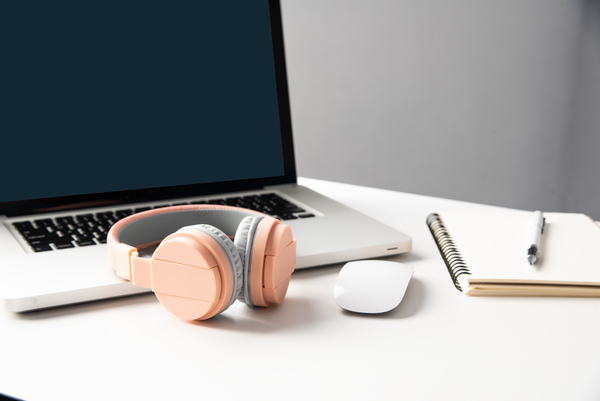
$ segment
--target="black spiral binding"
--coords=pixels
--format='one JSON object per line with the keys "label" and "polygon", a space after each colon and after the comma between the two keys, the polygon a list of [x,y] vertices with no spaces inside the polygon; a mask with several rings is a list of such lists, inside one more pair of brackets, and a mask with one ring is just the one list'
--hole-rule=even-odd
{"label": "black spiral binding", "polygon": [[441,220],[440,216],[436,213],[432,213],[427,218],[427,224],[431,232],[456,288],[460,291],[462,291],[457,279],[461,274],[472,274],[465,262],[460,252],[455,245],[454,241]]}

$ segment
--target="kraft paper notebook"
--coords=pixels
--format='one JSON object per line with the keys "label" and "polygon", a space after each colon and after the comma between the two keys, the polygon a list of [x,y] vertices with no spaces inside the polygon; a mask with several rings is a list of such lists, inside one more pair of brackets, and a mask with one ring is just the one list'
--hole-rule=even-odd
{"label": "kraft paper notebook", "polygon": [[566,213],[543,213],[546,220],[540,244],[537,263],[530,265],[527,260],[528,232],[533,212],[521,211],[481,212],[471,211],[449,211],[430,214],[427,223],[456,288],[470,296],[600,296],[600,227],[586,215]]}

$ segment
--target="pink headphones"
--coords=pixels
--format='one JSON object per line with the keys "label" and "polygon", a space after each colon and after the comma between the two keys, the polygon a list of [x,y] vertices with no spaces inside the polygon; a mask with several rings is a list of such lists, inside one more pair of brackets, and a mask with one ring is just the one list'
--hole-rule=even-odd
{"label": "pink headphones", "polygon": [[[109,262],[120,277],[132,281],[134,285],[152,289],[163,306],[177,317],[189,320],[206,320],[224,311],[238,299],[250,305],[266,307],[273,303],[281,303],[285,296],[295,264],[296,252],[296,243],[290,227],[267,215],[236,207],[205,205],[169,207],[138,213],[118,221],[110,230],[107,238]],[[150,259],[140,257],[137,251],[160,243]]]}

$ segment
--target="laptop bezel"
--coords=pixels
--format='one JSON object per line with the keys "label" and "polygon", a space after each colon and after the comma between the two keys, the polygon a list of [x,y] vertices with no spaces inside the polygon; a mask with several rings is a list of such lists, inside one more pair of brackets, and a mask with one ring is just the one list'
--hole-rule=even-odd
{"label": "laptop bezel", "polygon": [[[269,186],[297,183],[297,179],[292,134],[292,128],[286,67],[280,0],[268,0],[269,4],[273,48],[282,145],[284,174],[280,176],[221,182],[133,190],[36,199],[0,202],[0,215],[15,216],[65,210],[156,201],[189,197],[203,196],[222,193],[253,190]],[[23,185],[31,185],[24,181]]]}

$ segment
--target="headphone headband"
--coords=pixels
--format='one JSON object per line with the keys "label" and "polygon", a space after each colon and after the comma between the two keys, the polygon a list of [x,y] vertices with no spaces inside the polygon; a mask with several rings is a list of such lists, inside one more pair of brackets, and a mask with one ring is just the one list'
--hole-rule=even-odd
{"label": "headphone headband", "polygon": [[185,205],[151,210],[134,214],[119,221],[112,226],[107,239],[109,262],[119,276],[132,281],[130,257],[139,248],[160,242],[170,234],[185,226],[197,224],[207,224],[216,226],[229,236],[233,236],[240,222],[247,216],[268,216],[261,213],[235,207],[214,205]]}

